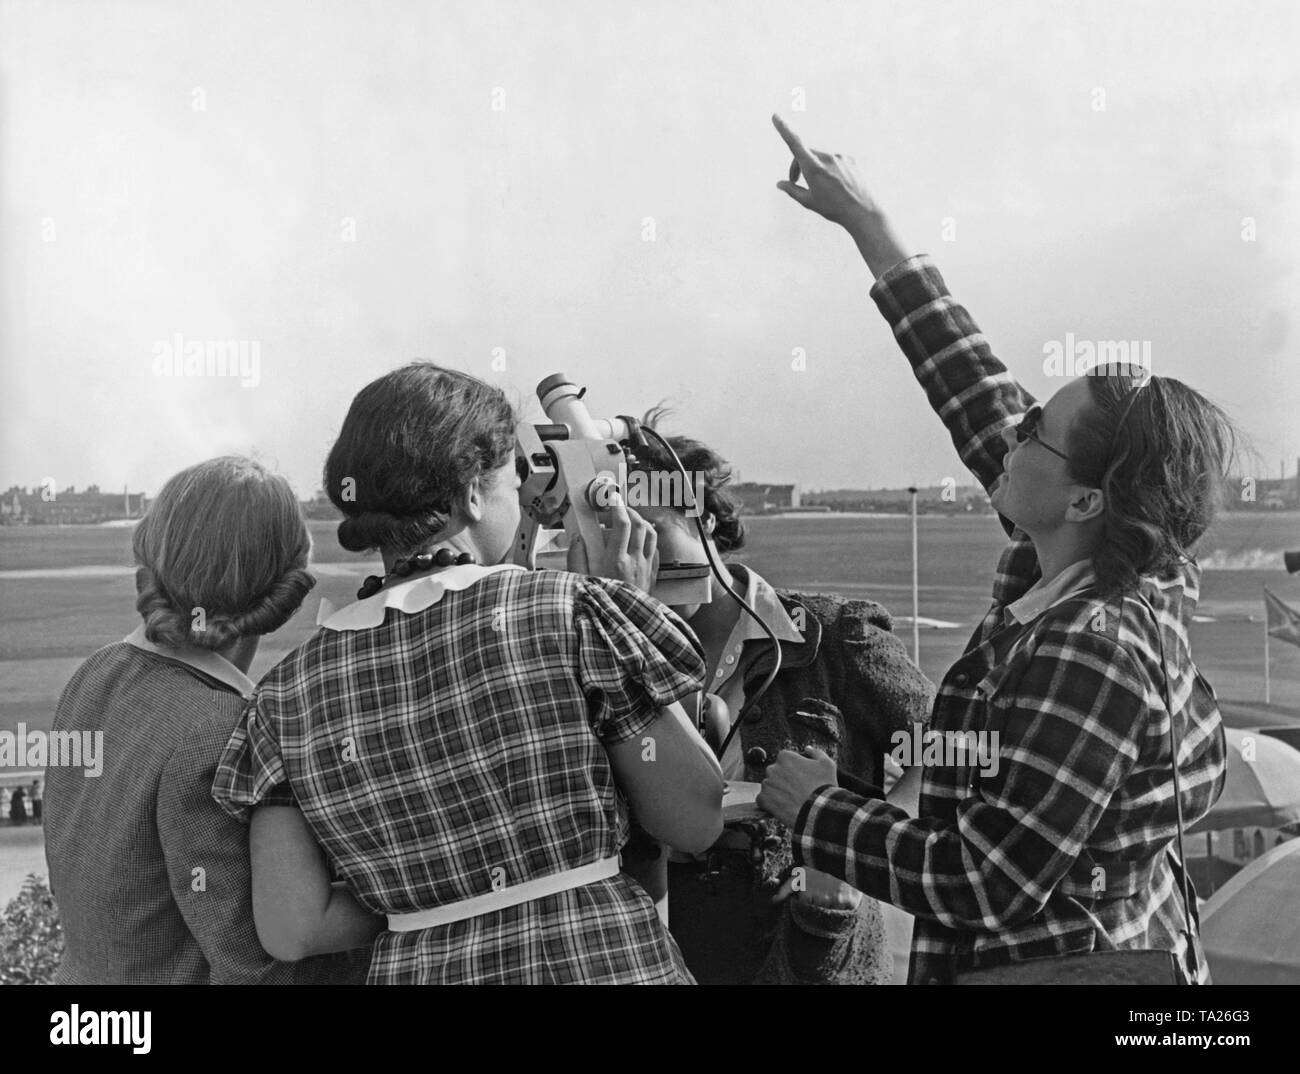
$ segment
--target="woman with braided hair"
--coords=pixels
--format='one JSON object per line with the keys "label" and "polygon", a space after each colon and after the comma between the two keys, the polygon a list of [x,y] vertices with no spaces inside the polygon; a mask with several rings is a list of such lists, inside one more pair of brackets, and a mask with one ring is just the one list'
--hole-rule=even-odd
{"label": "woman with braided hair", "polygon": [[[356,983],[364,969],[365,953],[292,965],[267,956],[253,928],[248,831],[211,801],[211,788],[218,759],[254,688],[247,675],[261,636],[280,628],[296,612],[315,580],[306,572],[311,540],[288,482],[246,458],[222,457],[198,464],[170,478],[133,534],[141,624],[130,636],[95,653],[74,674],[59,700],[53,731],[102,736],[100,774],[51,765],[46,776],[46,854],[67,948],[56,980],[64,983]],[[340,891],[338,907],[354,924],[346,949],[364,946],[377,924]]]}

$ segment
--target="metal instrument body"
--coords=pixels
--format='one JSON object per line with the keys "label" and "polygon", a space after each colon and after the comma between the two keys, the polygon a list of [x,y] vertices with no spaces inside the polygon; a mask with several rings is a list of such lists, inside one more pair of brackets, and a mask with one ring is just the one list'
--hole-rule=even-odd
{"label": "metal instrument body", "polygon": [[[537,392],[550,424],[519,423],[516,428],[516,465],[521,478],[520,490],[521,520],[513,543],[512,562],[530,569],[545,568],[566,569],[568,544],[578,535],[589,550],[603,545],[603,522],[608,516],[610,494],[616,490],[630,509],[639,506],[628,492],[629,455],[638,437],[634,419],[592,419],[581,397],[583,393],[560,373],[542,380]],[[711,600],[711,576],[708,564],[661,563],[651,595],[665,604],[675,606],[706,603]],[[539,539],[547,536],[546,546],[539,549]]]}

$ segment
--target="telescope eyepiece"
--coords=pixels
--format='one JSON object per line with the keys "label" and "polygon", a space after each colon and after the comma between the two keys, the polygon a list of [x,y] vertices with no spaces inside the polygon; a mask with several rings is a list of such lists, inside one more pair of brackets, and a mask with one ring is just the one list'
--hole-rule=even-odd
{"label": "telescope eyepiece", "polygon": [[556,373],[545,378],[539,383],[536,390],[539,400],[544,401],[546,396],[559,387],[573,384],[565,373]]}

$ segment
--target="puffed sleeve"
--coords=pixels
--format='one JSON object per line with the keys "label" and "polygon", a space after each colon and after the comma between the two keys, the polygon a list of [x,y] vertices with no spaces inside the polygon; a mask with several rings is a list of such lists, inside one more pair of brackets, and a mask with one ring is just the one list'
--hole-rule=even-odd
{"label": "puffed sleeve", "polygon": [[219,760],[211,792],[214,799],[227,813],[246,822],[249,808],[258,805],[297,805],[290,787],[273,729],[254,699],[246,707]]}
{"label": "puffed sleeve", "polygon": [[577,667],[580,684],[588,701],[592,730],[607,744],[619,743],[638,734],[652,723],[663,707],[700,691],[706,671],[701,645],[685,622],[667,607],[626,583],[594,578],[584,579],[575,596],[574,616],[577,633]]}

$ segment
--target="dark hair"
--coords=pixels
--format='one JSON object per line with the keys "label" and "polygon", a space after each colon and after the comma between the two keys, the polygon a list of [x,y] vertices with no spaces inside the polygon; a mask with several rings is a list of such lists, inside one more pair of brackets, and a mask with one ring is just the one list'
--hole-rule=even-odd
{"label": "dark hair", "polygon": [[306,570],[311,542],[300,506],[288,482],[251,459],[230,456],[211,459],[182,471],[168,480],[133,533],[138,610],[144,621],[147,640],[174,647],[188,644],[216,651],[245,636],[266,635],[290,620],[316,582]]}
{"label": "dark hair", "polygon": [[[722,456],[702,442],[682,436],[665,436],[689,475],[700,474],[704,495],[701,517],[711,515],[715,520],[712,538],[719,552],[723,554],[742,550],[746,533],[739,514],[739,500],[724,489],[733,478],[733,470]],[[647,436],[648,448],[638,450],[638,462],[633,468],[642,471],[659,470],[671,472],[677,470],[673,460],[652,437]],[[661,405],[649,409],[641,420],[641,424],[657,431],[659,425],[671,412]],[[685,505],[673,508],[685,516]]]}
{"label": "dark hair", "polygon": [[324,485],[331,502],[347,516],[338,528],[338,540],[347,551],[361,552],[376,548],[409,551],[423,546],[445,528],[470,481],[504,465],[513,452],[515,416],[504,392],[467,374],[416,361],[371,382],[356,395],[325,465]]}
{"label": "dark hair", "polygon": [[1176,379],[1154,376],[1144,385],[1136,374],[1089,375],[1090,404],[1074,423],[1066,439],[1072,478],[1102,490],[1105,502],[1100,541],[1091,560],[1101,590],[1107,597],[1135,590],[1141,575],[1170,576],[1188,556],[1208,527],[1227,488],[1229,470],[1237,454],[1238,435],[1232,422],[1218,406]]}

